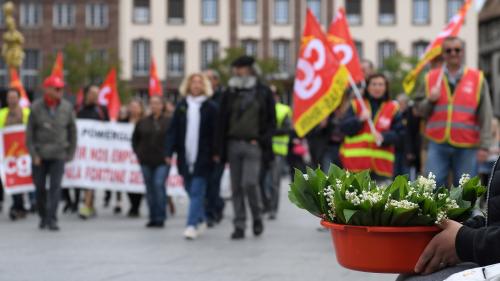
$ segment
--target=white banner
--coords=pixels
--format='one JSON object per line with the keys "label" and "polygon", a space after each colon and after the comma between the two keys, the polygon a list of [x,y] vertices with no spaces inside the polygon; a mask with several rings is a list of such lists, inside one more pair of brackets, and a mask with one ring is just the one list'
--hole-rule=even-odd
{"label": "white banner", "polygon": [[[136,157],[131,146],[131,141],[134,125],[126,123],[114,123],[80,119],[77,121],[78,139],[78,143],[75,155],[74,160],[66,164],[65,173],[63,180],[63,187],[69,188],[74,187],[93,189],[100,189],[116,191],[123,191],[137,193],[144,193],[145,191],[142,174]],[[178,173],[176,165],[172,165],[170,169],[170,174],[167,180],[168,194],[174,196],[185,196],[182,177]]]}

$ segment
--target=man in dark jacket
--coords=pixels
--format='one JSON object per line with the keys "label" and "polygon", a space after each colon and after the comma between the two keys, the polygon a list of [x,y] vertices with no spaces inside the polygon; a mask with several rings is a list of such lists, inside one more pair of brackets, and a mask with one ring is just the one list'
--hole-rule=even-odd
{"label": "man in dark jacket", "polygon": [[[225,204],[223,199],[220,195],[221,179],[223,175],[225,167],[225,163],[219,162],[214,165],[208,183],[206,197],[206,214],[208,227],[213,227],[214,225],[222,220]],[[221,83],[219,74],[214,69],[210,69],[204,72],[205,76],[210,80],[213,91],[213,95],[211,99],[218,108],[220,107],[222,96],[225,90],[226,90]]]}
{"label": "man in dark jacket", "polygon": [[233,75],[228,84],[229,88],[222,98],[220,109],[220,116],[218,132],[218,142],[222,161],[228,160],[231,169],[232,199],[235,216],[234,223],[235,229],[231,236],[232,239],[241,239],[245,237],[246,217],[245,196],[248,200],[253,218],[253,233],[257,236],[263,232],[261,197],[258,185],[260,167],[261,163],[269,163],[273,160],[272,143],[272,135],[276,127],[275,103],[270,89],[259,81],[254,58],[243,55],[232,63]]}
{"label": "man in dark jacket", "polygon": [[[426,276],[417,276],[405,277],[401,276],[398,280],[416,281],[421,280],[442,280],[452,274],[472,267],[483,266],[500,263],[500,164],[498,160],[495,164],[490,182],[488,186],[487,203],[487,217],[478,216],[465,222],[464,224],[448,220],[439,226],[444,230],[436,235],[426,247],[415,267],[415,271]],[[467,262],[473,264],[458,264]]]}
{"label": "man in dark jacket", "polygon": [[[43,85],[45,92],[43,98],[37,100],[32,104],[31,113],[28,122],[26,132],[26,143],[32,160],[33,168],[33,180],[36,187],[37,199],[37,205],[41,221],[39,225],[40,229],[45,229],[47,226],[50,231],[55,231],[59,230],[56,217],[58,205],[60,198],[61,184],[64,171],[65,162],[69,161],[73,158],[76,148],[77,136],[75,118],[72,105],[67,101],[62,98],[64,83],[58,76],[50,76],[45,80]],[[47,175],[50,179],[50,187],[47,191],[46,186]]]}

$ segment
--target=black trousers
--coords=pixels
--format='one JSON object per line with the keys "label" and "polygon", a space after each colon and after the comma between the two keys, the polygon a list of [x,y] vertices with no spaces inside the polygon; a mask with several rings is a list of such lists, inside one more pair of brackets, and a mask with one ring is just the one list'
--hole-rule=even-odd
{"label": "black trousers", "polygon": [[[49,225],[54,225],[57,221],[57,210],[61,195],[61,184],[64,171],[64,167],[65,163],[64,160],[42,160],[40,165],[33,165],[33,180],[36,187],[37,205],[40,218],[43,222]],[[50,180],[50,184],[47,189],[46,185],[47,176]]]}

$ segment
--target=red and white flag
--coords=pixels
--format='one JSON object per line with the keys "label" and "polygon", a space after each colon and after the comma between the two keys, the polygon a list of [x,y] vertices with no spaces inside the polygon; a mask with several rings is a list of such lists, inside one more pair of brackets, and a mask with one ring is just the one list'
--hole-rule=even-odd
{"label": "red and white flag", "polygon": [[161,87],[161,82],[158,77],[157,73],[156,64],[154,58],[152,58],[151,61],[150,69],[149,88],[149,97],[157,95],[159,96],[163,96],[162,85]]}
{"label": "red and white flag", "polygon": [[111,121],[116,121],[118,118],[121,104],[117,88],[117,82],[116,71],[113,67],[108,74],[106,79],[102,85],[99,94],[99,103],[102,105],[107,107]]}
{"label": "red and white flag", "polygon": [[348,23],[345,15],[345,11],[343,8],[339,8],[336,15],[329,28],[328,35],[328,39],[337,58],[340,59],[340,63],[346,66],[356,84],[365,80],[363,73],[357,49],[351,36]]}
{"label": "red and white flag", "polygon": [[10,87],[16,89],[20,94],[20,99],[19,104],[22,108],[26,108],[30,106],[30,102],[24,87],[23,88],[22,82],[19,77],[17,70],[15,68],[11,68],[10,71]]}
{"label": "red and white flag", "polygon": [[63,82],[64,80],[64,72],[63,55],[61,51],[60,50],[57,54],[56,59],[53,66],[51,74],[51,76],[55,76],[59,77]]}
{"label": "red and white flag", "polygon": [[294,83],[294,93],[293,100],[294,104],[293,119],[294,127],[298,135],[303,136],[323,120],[336,109],[341,102],[348,80],[349,74],[346,66],[341,64],[334,54],[326,36],[323,32],[318,22],[310,10],[308,8],[307,12],[306,21],[302,38],[296,70],[296,75]]}

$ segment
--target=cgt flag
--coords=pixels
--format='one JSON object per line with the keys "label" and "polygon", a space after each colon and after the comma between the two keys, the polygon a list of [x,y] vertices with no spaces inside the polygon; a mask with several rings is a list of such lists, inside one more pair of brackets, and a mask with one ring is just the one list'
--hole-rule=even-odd
{"label": "cgt flag", "polygon": [[441,54],[442,50],[442,44],[445,38],[452,36],[457,36],[461,29],[464,20],[468,10],[472,4],[472,0],[466,0],[462,7],[454,17],[450,19],[450,21],[443,31],[441,31],[438,35],[427,47],[424,53],[421,57],[416,67],[407,75],[403,81],[403,86],[405,93],[410,94],[413,90],[418,76],[422,70],[428,63]]}
{"label": "cgt flag", "polygon": [[10,71],[10,83],[9,87],[10,87],[17,90],[20,94],[20,98],[19,105],[23,108],[27,108],[31,105],[24,87],[23,86],[18,74],[17,70],[15,68],[11,68]]}
{"label": "cgt flag", "polygon": [[106,79],[101,87],[99,94],[99,103],[102,105],[107,107],[111,121],[117,121],[121,105],[117,88],[116,70],[113,67],[108,74]]}
{"label": "cgt flag", "polygon": [[345,16],[345,11],[343,8],[339,8],[336,15],[329,28],[328,35],[328,41],[330,42],[332,49],[336,56],[340,59],[340,63],[346,66],[356,84],[364,81],[364,75],[362,71],[357,49],[353,41],[349,30],[349,26]]}
{"label": "cgt flag", "polygon": [[63,82],[64,80],[64,73],[63,56],[62,52],[59,51],[57,54],[56,59],[53,66],[51,74],[51,76],[55,76],[59,77]]}
{"label": "cgt flag", "polygon": [[161,82],[158,77],[157,72],[156,65],[154,59],[153,57],[151,60],[150,70],[149,87],[149,97],[157,95],[159,96],[163,96],[162,85],[161,87]]}
{"label": "cgt flag", "polygon": [[349,73],[345,66],[340,64],[331,49],[326,36],[322,31],[319,24],[310,10],[308,8],[307,12],[306,21],[300,48],[294,84],[294,93],[293,100],[294,104],[293,123],[298,136],[302,137],[323,120],[332,112],[337,108],[341,101],[346,86],[348,82]]}

